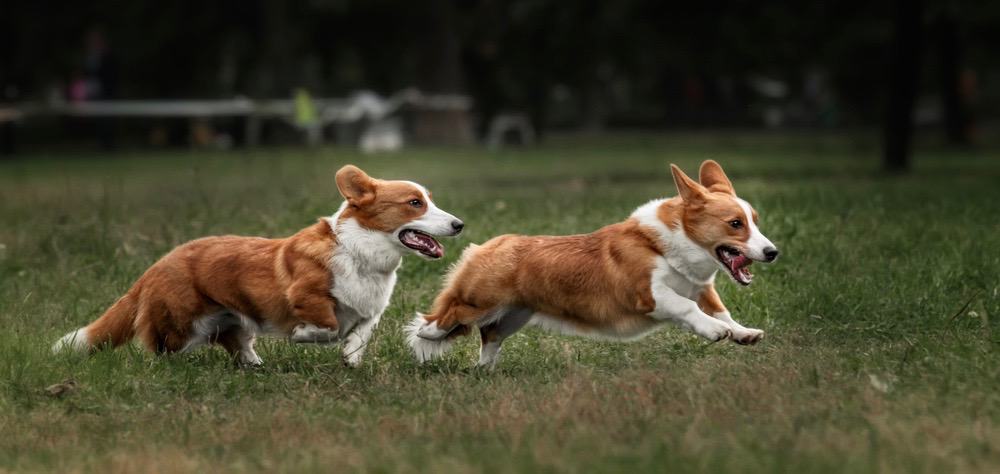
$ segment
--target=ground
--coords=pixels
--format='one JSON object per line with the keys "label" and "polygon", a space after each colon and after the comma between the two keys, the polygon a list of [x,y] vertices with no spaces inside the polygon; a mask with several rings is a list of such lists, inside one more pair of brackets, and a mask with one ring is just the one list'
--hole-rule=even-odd
{"label": "ground", "polygon": [[[999,251],[1000,153],[925,150],[917,154],[915,171],[907,176],[880,176],[872,139],[853,136],[789,136],[716,133],[551,139],[543,148],[492,154],[476,149],[426,149],[366,157],[344,149],[263,149],[251,152],[192,152],[32,155],[0,166],[0,471],[291,471],[472,472],[596,471],[747,472],[996,472],[1000,467]],[[674,194],[667,163],[675,162],[692,174],[702,159],[715,158],[728,170],[738,192],[760,211],[760,227],[783,251],[774,266],[755,265],[755,283],[744,289],[719,275],[720,293],[739,322],[767,330],[765,341],[753,347],[707,342],[672,328],[633,343],[600,342],[527,330],[508,340],[497,372],[475,371],[477,343],[470,337],[443,360],[419,367],[409,355],[400,329],[416,310],[427,310],[446,269],[465,245],[503,233],[580,233],[620,220],[648,199]],[[266,365],[258,370],[237,370],[219,348],[162,358],[129,347],[85,357],[48,353],[55,338],[98,317],[157,257],[186,240],[210,234],[285,236],[335,211],[340,201],[333,183],[334,170],[350,161],[375,176],[414,179],[430,187],[438,204],[465,220],[467,231],[456,241],[445,241],[447,258],[435,263],[407,257],[394,296],[362,367],[345,368],[336,350],[265,340],[258,349]],[[75,384],[56,396],[45,388],[69,380]]]}

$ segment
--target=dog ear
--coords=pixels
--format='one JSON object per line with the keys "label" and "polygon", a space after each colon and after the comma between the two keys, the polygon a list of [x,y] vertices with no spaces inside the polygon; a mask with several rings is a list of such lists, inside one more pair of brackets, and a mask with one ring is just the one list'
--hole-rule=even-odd
{"label": "dog ear", "polygon": [[683,201],[687,202],[691,202],[699,200],[703,198],[706,191],[704,187],[687,176],[680,168],[671,163],[671,170],[676,187],[679,194]]}
{"label": "dog ear", "polygon": [[353,165],[345,165],[336,173],[336,183],[339,191],[343,197],[347,200],[349,205],[356,207],[368,204],[374,200],[375,196],[375,181],[359,168]]}
{"label": "dog ear", "polygon": [[699,173],[701,185],[711,191],[728,193],[735,196],[735,191],[730,181],[719,164],[713,160],[706,160],[701,165]]}

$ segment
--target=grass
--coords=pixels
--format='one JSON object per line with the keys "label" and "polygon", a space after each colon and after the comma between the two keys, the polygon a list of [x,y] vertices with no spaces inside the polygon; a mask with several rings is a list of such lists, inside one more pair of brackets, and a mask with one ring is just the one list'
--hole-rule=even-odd
{"label": "grass", "polygon": [[[549,141],[543,148],[492,155],[476,149],[419,149],[395,155],[361,156],[343,149],[283,149],[238,153],[182,152],[49,157],[38,155],[0,165],[0,471],[191,471],[560,472],[672,471],[677,472],[996,472],[1000,467],[1000,301],[999,152],[920,152],[915,172],[904,177],[880,177],[872,143],[852,138],[685,134]],[[740,322],[767,330],[767,340],[755,347],[709,344],[673,328],[634,343],[604,343],[528,330],[510,339],[496,373],[473,370],[477,347],[470,337],[443,360],[420,367],[410,357],[401,336],[402,323],[417,309],[427,309],[446,267],[464,245],[502,233],[578,233],[620,220],[645,200],[674,193],[666,165],[674,161],[692,174],[705,157],[724,164],[740,193],[760,210],[762,230],[782,249],[783,257],[772,267],[757,267],[754,285],[742,289],[720,277],[721,295]],[[439,205],[467,221],[462,239],[449,242],[445,263],[406,259],[392,302],[362,368],[343,368],[337,351],[265,339],[259,349],[265,368],[237,371],[219,348],[160,358],[130,347],[86,357],[49,355],[48,346],[59,336],[94,319],[152,262],[176,244],[211,233],[286,236],[338,207],[333,172],[350,161],[378,176],[416,179],[432,188]],[[71,378],[78,388],[58,398],[44,388]]]}

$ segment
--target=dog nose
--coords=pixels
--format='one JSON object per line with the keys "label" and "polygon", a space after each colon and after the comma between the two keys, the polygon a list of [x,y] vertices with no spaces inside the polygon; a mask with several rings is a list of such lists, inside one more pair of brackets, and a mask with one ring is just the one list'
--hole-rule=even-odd
{"label": "dog nose", "polygon": [[451,226],[456,233],[456,234],[462,231],[464,227],[464,223],[460,220],[455,220],[451,222]]}
{"label": "dog nose", "polygon": [[779,250],[773,247],[768,248],[764,249],[764,255],[767,261],[768,262],[772,262],[777,258],[779,254]]}

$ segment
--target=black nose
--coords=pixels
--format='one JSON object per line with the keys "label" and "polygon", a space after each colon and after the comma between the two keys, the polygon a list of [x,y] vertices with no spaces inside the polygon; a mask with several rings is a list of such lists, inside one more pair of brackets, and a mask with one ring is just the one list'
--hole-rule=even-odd
{"label": "black nose", "polygon": [[775,247],[771,247],[764,250],[764,256],[768,262],[773,262],[778,256],[780,252]]}
{"label": "black nose", "polygon": [[455,220],[451,222],[451,226],[454,230],[456,233],[461,232],[464,227],[464,223],[459,220]]}

